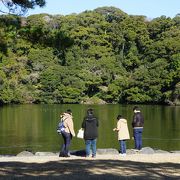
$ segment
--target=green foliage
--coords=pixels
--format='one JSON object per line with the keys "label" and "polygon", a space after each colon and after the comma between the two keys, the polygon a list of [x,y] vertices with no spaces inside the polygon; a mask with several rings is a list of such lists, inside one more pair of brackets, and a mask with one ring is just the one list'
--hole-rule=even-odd
{"label": "green foliage", "polygon": [[4,8],[2,8],[6,10],[2,10],[0,9],[1,12],[9,14],[9,13],[11,14],[24,15],[28,10],[29,9],[34,9],[36,6],[43,7],[45,6],[46,2],[45,0],[5,0],[7,1],[2,1],[1,4]]}
{"label": "green foliage", "polygon": [[72,103],[70,104],[75,103],[79,103],[81,100],[81,91],[80,89],[67,86],[63,86],[65,87],[59,87],[58,90],[59,90],[59,94],[60,94],[62,99],[62,103]]}
{"label": "green foliage", "polygon": [[164,16],[149,21],[145,16],[130,16],[119,9],[112,7],[97,8],[93,11],[88,11],[78,14],[73,14],[65,16],[58,15],[54,16],[46,14],[33,15],[26,18],[22,18],[15,16],[0,16],[0,104],[15,103],[116,103],[170,103],[179,104],[180,50],[180,21],[178,16],[172,19]]}
{"label": "green foliage", "polygon": [[[7,52],[7,46],[6,42],[4,29],[0,29],[0,52],[5,53]],[[0,57],[1,59],[2,54]]]}
{"label": "green foliage", "polygon": [[135,103],[133,102],[138,103],[142,103],[150,101],[152,99],[147,95],[146,94],[143,90],[142,90],[137,87],[132,87],[125,91],[126,95],[126,101],[130,102],[131,103]]}

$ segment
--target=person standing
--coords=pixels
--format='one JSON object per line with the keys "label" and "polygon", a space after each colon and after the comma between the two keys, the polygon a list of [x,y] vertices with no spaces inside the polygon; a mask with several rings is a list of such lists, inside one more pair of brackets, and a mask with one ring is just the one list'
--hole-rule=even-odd
{"label": "person standing", "polygon": [[122,156],[126,156],[126,140],[129,139],[130,139],[128,127],[127,122],[127,120],[120,115],[118,115],[117,118],[117,127],[113,129],[113,131],[117,131],[118,133],[118,138],[120,146],[120,151]]}
{"label": "person standing", "polygon": [[88,109],[87,111],[87,115],[85,116],[83,121],[82,123],[82,127],[84,130],[84,137],[86,148],[86,157],[89,157],[90,155],[90,151],[92,148],[92,157],[96,157],[96,145],[98,134],[98,127],[99,125],[98,120],[94,115],[93,109]]}
{"label": "person standing", "polygon": [[142,148],[142,135],[144,123],[144,119],[139,107],[135,106],[133,109],[134,113],[132,124],[133,130],[134,139],[135,143],[135,150],[141,150]]}
{"label": "person standing", "polygon": [[62,117],[63,122],[64,126],[64,130],[65,131],[61,132],[64,142],[61,148],[60,152],[59,157],[70,157],[69,153],[69,149],[72,138],[73,137],[75,136],[74,127],[73,121],[72,112],[69,108],[66,112],[61,115]]}

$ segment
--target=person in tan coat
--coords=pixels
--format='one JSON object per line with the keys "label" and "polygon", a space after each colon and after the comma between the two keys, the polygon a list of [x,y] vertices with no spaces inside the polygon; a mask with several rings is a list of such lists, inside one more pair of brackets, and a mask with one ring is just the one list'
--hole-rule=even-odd
{"label": "person in tan coat", "polygon": [[75,136],[74,127],[72,113],[70,109],[68,109],[65,113],[61,114],[61,117],[63,121],[64,126],[64,130],[65,131],[61,132],[64,142],[61,149],[59,156],[60,157],[70,157],[69,153],[69,149],[72,138],[73,137]]}
{"label": "person in tan coat", "polygon": [[120,151],[122,156],[125,156],[126,154],[126,140],[129,139],[130,139],[129,131],[128,129],[127,120],[122,117],[123,116],[119,115],[117,117],[117,127],[113,129],[113,131],[117,131],[118,133],[118,140],[120,144],[120,149],[121,149]]}

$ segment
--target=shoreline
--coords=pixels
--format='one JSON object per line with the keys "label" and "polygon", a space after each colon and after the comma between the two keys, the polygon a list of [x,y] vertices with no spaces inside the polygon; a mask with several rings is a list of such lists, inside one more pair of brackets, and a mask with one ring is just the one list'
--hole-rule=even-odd
{"label": "shoreline", "polygon": [[172,153],[164,153],[142,154],[140,152],[136,152],[133,154],[128,154],[122,157],[119,153],[115,154],[118,151],[110,150],[104,154],[99,154],[100,152],[102,153],[106,150],[102,150],[97,154],[96,158],[86,157],[78,155],[72,155],[68,158],[64,157],[59,157],[57,152],[53,154],[50,152],[39,152],[34,155],[28,156],[22,153],[18,156],[4,157],[0,156],[0,179],[21,179],[26,180],[43,179],[47,180],[51,179],[76,180],[98,180],[103,179],[103,180],[136,179],[178,179],[180,176],[180,152]]}
{"label": "shoreline", "polygon": [[[130,149],[126,149],[126,154],[138,154],[136,153],[145,154],[166,154],[179,153],[180,155],[180,150],[173,150],[169,151],[165,150],[148,147],[144,147],[140,150]],[[0,154],[0,158],[3,157],[7,157],[24,156],[46,156],[44,155],[52,156],[57,155],[59,154],[59,150],[58,152],[42,151],[39,151],[35,152],[27,150],[23,150],[25,151],[20,152],[17,154]],[[98,148],[97,150],[97,154],[120,154],[120,153],[117,149],[111,148]],[[70,154],[72,155],[81,156],[85,156],[85,149],[80,149],[82,150],[70,150]]]}
{"label": "shoreline", "polygon": [[57,155],[52,155],[34,156],[22,156],[4,157],[0,157],[0,162],[15,162],[34,163],[40,163],[55,162],[61,160],[61,161],[72,160],[86,160],[90,161],[103,160],[113,160],[124,161],[141,162],[160,163],[168,162],[180,164],[180,153],[173,153],[167,154],[157,153],[155,154],[150,154],[152,155],[146,154],[127,154],[126,156],[114,155],[109,154],[103,155],[97,155],[96,158],[87,157],[89,158],[87,158],[83,156],[78,156],[72,155],[69,157],[68,158],[64,157],[60,157]]}
{"label": "shoreline", "polygon": [[40,179],[47,180],[51,179],[76,180],[99,180],[101,179],[106,180],[133,179],[131,180],[138,179],[179,179],[180,175],[180,154],[176,153],[164,154],[160,154],[155,154],[150,155],[144,154],[132,154],[125,157],[121,157],[120,155],[99,155],[95,158],[88,158],[77,156],[73,156],[66,158],[58,157],[58,155],[52,156],[43,156],[21,157],[0,157],[0,179],[8,179],[6,180],[14,179],[29,180]]}
{"label": "shoreline", "polygon": [[33,153],[28,151],[23,151],[19,153],[16,155],[0,155],[0,162],[18,161],[23,162],[37,162],[38,164],[38,161],[43,162],[62,160],[76,160],[81,159],[81,160],[85,159],[92,160],[102,159],[123,160],[130,160],[134,161],[138,160],[140,162],[169,162],[173,162],[180,163],[180,152],[179,150],[175,151],[166,151],[158,149],[153,149],[149,147],[145,147],[138,151],[134,149],[127,149],[126,154],[126,156],[122,157],[118,150],[110,148],[106,149],[97,149],[97,151],[96,158],[86,158],[85,155],[85,150],[78,150],[70,151],[70,157],[66,158],[67,157],[59,157],[59,152],[54,153],[52,152],[37,152]]}

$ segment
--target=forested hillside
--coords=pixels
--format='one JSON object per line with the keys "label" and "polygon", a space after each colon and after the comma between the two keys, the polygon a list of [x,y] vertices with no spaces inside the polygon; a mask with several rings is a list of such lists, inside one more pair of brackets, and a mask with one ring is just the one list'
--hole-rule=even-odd
{"label": "forested hillside", "polygon": [[88,11],[78,14],[73,14],[65,16],[59,15],[54,16],[46,14],[32,15],[27,17],[9,16],[0,15],[0,104],[19,103],[121,103],[140,103],[173,104],[180,105],[180,16],[178,15],[172,19],[167,17],[163,16],[150,20],[143,16],[131,16],[114,7],[102,7],[92,11]]}

